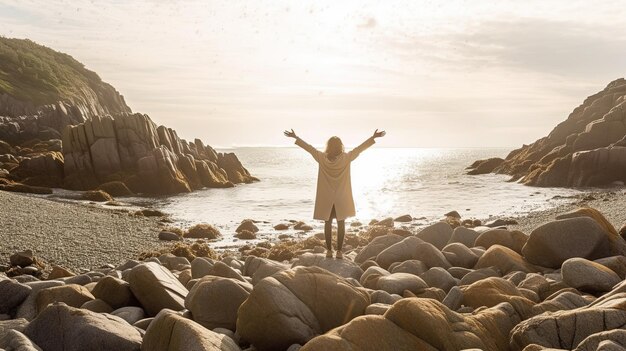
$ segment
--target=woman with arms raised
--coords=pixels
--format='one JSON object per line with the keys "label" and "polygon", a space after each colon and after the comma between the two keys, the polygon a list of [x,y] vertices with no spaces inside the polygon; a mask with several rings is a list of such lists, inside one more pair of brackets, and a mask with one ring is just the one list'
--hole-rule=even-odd
{"label": "woman with arms raised", "polygon": [[326,257],[332,258],[332,223],[333,217],[337,222],[337,258],[342,258],[342,248],[345,232],[345,219],[355,215],[355,208],[352,193],[350,170],[350,164],[363,151],[375,143],[375,139],[384,136],[385,132],[376,130],[373,135],[360,145],[352,150],[346,153],[341,139],[335,136],[331,137],[328,141],[324,152],[319,151],[298,137],[293,130],[283,132],[286,136],[296,139],[295,144],[310,153],[319,165],[316,196],[314,219],[325,220],[325,227],[324,231],[327,250]]}

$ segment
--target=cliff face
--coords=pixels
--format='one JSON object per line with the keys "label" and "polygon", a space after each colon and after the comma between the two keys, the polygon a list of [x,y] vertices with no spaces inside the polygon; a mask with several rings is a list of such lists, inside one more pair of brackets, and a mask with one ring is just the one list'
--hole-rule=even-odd
{"label": "cliff face", "polygon": [[589,97],[569,115],[567,119],[556,126],[549,135],[513,151],[504,160],[496,161],[490,160],[489,166],[485,166],[488,160],[477,161],[471,167],[474,174],[494,172],[513,175],[513,180],[518,180],[528,185],[539,186],[581,187],[606,185],[615,182],[626,182],[626,82],[623,78],[614,81],[601,91]]}
{"label": "cliff face", "polygon": [[174,130],[161,126],[157,126],[147,115],[137,114],[119,114],[114,116],[95,117],[79,125],[67,127],[64,132],[62,143],[64,159],[64,187],[71,189],[85,190],[93,188],[102,183],[113,181],[124,181],[134,192],[157,194],[170,194],[190,191],[204,187],[230,187],[237,183],[248,183],[256,180],[242,165],[234,154],[226,154],[216,153],[214,149],[197,139],[191,143],[179,138]]}
{"label": "cliff face", "polygon": [[59,138],[65,126],[80,123],[95,116],[131,112],[124,99],[112,86],[102,81],[99,76],[68,55],[37,44],[29,40],[0,38],[0,139],[16,143],[36,138],[41,139]]}

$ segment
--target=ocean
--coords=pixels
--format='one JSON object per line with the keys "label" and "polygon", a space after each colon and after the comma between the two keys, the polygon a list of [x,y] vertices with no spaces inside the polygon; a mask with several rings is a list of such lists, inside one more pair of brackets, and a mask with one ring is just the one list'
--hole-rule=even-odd
{"label": "ocean", "polygon": [[[449,211],[456,210],[465,218],[483,219],[521,215],[537,210],[550,208],[567,201],[567,197],[578,194],[578,190],[558,188],[535,188],[508,181],[509,176],[492,174],[476,176],[465,175],[465,168],[475,160],[493,157],[504,157],[511,149],[497,148],[388,148],[374,147],[364,152],[352,164],[352,183],[357,215],[353,219],[367,224],[370,220],[409,214],[415,218],[422,218],[417,223],[425,224],[441,218]],[[224,243],[231,242],[235,227],[244,219],[260,220],[261,238],[269,238],[279,233],[272,229],[273,225],[290,220],[301,220],[321,230],[323,223],[312,219],[316,186],[317,165],[309,154],[296,147],[281,148],[251,147],[220,150],[236,153],[246,168],[262,181],[224,189],[207,189],[179,195],[152,199],[154,206],[171,215],[176,225],[185,228],[198,223],[209,223],[218,226],[224,235]]]}

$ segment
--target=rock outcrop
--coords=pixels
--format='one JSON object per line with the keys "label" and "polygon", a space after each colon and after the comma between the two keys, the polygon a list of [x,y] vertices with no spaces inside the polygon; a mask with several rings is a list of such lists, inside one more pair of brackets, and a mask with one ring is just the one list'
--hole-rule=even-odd
{"label": "rock outcrop", "polygon": [[607,185],[615,182],[626,183],[626,80],[621,78],[610,83],[601,91],[589,97],[569,115],[567,119],[556,126],[549,135],[538,140],[531,144],[512,151],[502,163],[491,160],[477,161],[470,168],[469,174],[492,172],[512,175],[514,180],[518,180],[527,185],[542,186],[577,187]]}

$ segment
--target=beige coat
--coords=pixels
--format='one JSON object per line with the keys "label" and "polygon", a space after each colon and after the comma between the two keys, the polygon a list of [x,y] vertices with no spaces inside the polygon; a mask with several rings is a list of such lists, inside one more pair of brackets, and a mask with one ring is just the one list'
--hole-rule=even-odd
{"label": "beige coat", "polygon": [[335,206],[336,216],[337,220],[342,220],[355,215],[355,207],[352,193],[350,169],[351,162],[356,159],[360,153],[375,143],[374,138],[372,137],[354,149],[346,153],[342,153],[333,161],[329,161],[324,153],[316,149],[299,138],[297,138],[295,143],[312,155],[319,165],[315,206],[314,219],[327,221],[330,217],[333,205]]}

